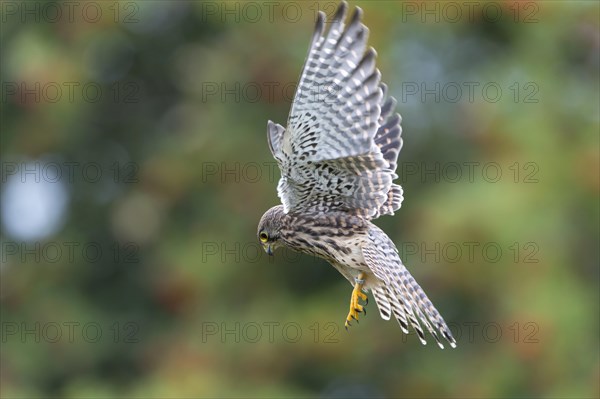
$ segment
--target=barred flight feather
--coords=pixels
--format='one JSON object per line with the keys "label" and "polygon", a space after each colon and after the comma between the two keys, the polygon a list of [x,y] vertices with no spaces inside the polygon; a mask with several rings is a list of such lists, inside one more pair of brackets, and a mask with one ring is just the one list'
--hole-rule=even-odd
{"label": "barred flight feather", "polygon": [[375,67],[376,51],[371,48],[367,49],[368,30],[362,23],[362,10],[357,7],[346,26],[347,4],[342,2],[331,22],[329,30],[325,32],[324,13],[319,13],[314,33],[291,109],[286,128],[269,121],[268,128],[269,146],[279,165],[282,175],[277,189],[286,212],[307,210],[342,211],[372,219],[384,214],[393,214],[402,204],[402,192],[399,185],[393,184],[397,160],[401,145],[401,118],[394,111],[396,100],[387,96],[387,87],[381,81],[381,74]]}

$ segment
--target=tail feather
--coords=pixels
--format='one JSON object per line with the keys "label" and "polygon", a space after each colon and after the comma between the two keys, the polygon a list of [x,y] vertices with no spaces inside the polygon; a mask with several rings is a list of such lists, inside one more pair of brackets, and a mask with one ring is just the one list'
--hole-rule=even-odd
{"label": "tail feather", "polygon": [[384,285],[371,289],[379,310],[381,317],[385,320],[389,320],[392,313],[405,334],[409,334],[409,323],[418,336],[422,344],[426,344],[424,332],[420,322],[424,324],[426,328],[433,337],[440,348],[445,349],[438,333],[438,330],[449,343],[451,347],[456,348],[456,342],[445,322],[442,317],[418,284],[409,273],[402,273],[402,277],[395,281],[392,288]]}
{"label": "tail feather", "polygon": [[395,284],[393,289],[395,297],[399,303],[400,307],[405,315],[406,314],[411,325],[417,334],[422,344],[426,345],[425,335],[421,326],[418,320],[415,316],[415,314],[411,306],[404,300],[405,296],[402,294],[402,290],[399,285]]}
{"label": "tail feather", "polygon": [[[407,271],[405,280],[414,301],[418,304],[418,308],[422,309],[431,323],[446,339],[452,348],[456,347],[456,342],[445,322],[443,318],[431,302],[422,289],[412,276]],[[430,332],[436,340],[439,346],[443,349],[444,347],[439,338],[434,328],[433,328],[427,323]],[[425,316],[420,318],[425,321]]]}
{"label": "tail feather", "polygon": [[371,290],[372,293],[379,310],[381,318],[385,320],[390,320],[392,310],[392,306],[384,293],[381,289],[375,289],[377,288]]}
{"label": "tail feather", "polygon": [[[427,329],[434,338],[441,349],[445,349],[436,331],[431,324],[435,322],[429,320],[431,317],[429,311],[422,306],[423,304],[421,300],[417,299],[417,296],[411,286],[409,286],[408,289],[410,295],[413,301],[419,304],[419,306],[414,306],[414,310],[419,318],[425,325]],[[426,317],[421,309],[424,309],[427,316]]]}
{"label": "tail feather", "polygon": [[396,296],[390,289],[386,287],[386,290],[388,298],[393,305],[392,310],[396,319],[400,325],[401,329],[405,334],[409,333],[408,327],[408,323],[406,313],[403,305],[401,305]]}
{"label": "tail feather", "polygon": [[403,264],[393,243],[383,231],[375,226],[371,226],[369,233],[370,242],[362,247],[362,252],[366,264],[380,282],[375,288],[376,297],[387,318],[390,314],[388,304],[392,312],[402,328],[403,332],[408,333],[408,324],[415,330],[422,344],[426,344],[424,333],[420,321],[435,339],[440,348],[444,348],[440,338],[444,337],[452,347],[456,348],[456,341],[441,315],[430,301],[425,293]]}

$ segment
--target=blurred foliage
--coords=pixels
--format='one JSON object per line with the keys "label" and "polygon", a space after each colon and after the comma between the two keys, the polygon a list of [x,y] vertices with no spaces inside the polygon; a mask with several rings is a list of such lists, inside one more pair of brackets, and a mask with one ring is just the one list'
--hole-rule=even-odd
{"label": "blurred foliage", "polygon": [[[407,265],[454,330],[459,344],[455,350],[420,345],[414,335],[403,336],[396,323],[381,320],[372,301],[367,316],[348,333],[342,329],[351,287],[325,262],[281,250],[273,259],[258,251],[256,225],[263,212],[276,203],[277,176],[265,136],[267,119],[284,124],[319,7],[331,15],[337,2],[268,3],[171,1],[75,2],[70,15],[67,2],[2,2],[1,60],[2,102],[3,214],[1,286],[2,349],[1,354],[1,397],[555,397],[599,397],[599,385],[599,59],[600,55],[599,2],[476,2],[473,12],[456,2],[351,2],[364,8],[371,44],[378,50],[378,64],[403,117],[404,144],[398,172],[406,200],[397,215],[376,221],[395,240]],[[8,184],[34,178],[21,172],[25,163],[73,165],[75,179],[56,182],[68,197],[66,209],[48,236],[16,237],[10,229],[23,228],[27,216],[6,213],[30,196],[9,197]],[[92,243],[103,250],[98,261],[89,261],[80,250]],[[74,257],[49,255],[48,244],[64,249],[75,246]],[[103,176],[98,182],[89,178],[87,165],[97,165]],[[460,19],[447,4],[461,7]],[[63,95],[54,102],[56,85]]]}

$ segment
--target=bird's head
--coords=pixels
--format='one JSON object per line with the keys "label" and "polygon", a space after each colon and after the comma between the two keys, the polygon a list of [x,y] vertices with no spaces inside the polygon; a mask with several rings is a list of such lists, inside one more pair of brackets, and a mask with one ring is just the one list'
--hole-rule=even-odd
{"label": "bird's head", "polygon": [[278,247],[282,245],[280,239],[280,231],[285,215],[282,205],[277,205],[266,211],[259,222],[257,234],[258,239],[266,253],[270,255],[273,255],[274,250]]}

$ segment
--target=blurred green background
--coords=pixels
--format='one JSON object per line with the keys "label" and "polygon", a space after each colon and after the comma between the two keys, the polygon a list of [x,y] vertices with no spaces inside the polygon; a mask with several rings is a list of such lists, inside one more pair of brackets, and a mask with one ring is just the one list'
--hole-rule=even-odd
{"label": "blurred green background", "polygon": [[282,250],[269,259],[256,242],[256,227],[261,214],[275,203],[278,173],[266,143],[267,119],[284,124],[312,32],[317,8],[331,16],[338,2],[264,2],[136,1],[69,2],[3,1],[1,5],[2,156],[1,307],[1,397],[34,397],[391,397],[483,398],[514,397],[599,397],[599,67],[599,2],[350,2],[361,6],[382,74],[402,113],[404,142],[398,173],[406,195],[401,211],[377,221],[397,244],[404,261],[446,319],[458,341],[458,349],[441,351],[431,342],[423,347],[413,334],[404,337],[396,323],[381,320],[372,300],[368,315],[347,332],[342,328],[352,287],[326,262]]}

